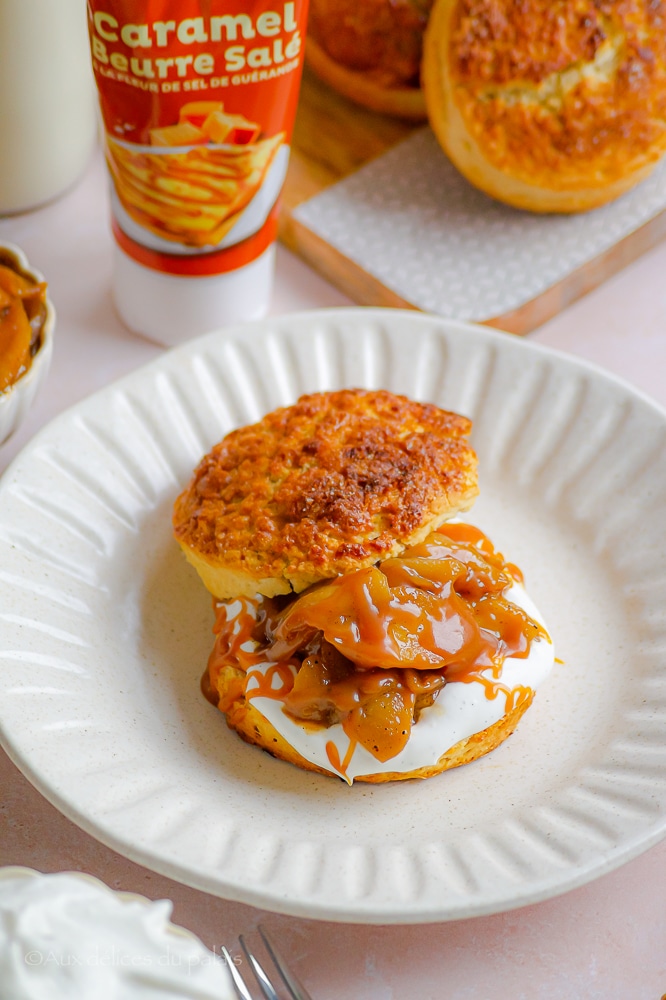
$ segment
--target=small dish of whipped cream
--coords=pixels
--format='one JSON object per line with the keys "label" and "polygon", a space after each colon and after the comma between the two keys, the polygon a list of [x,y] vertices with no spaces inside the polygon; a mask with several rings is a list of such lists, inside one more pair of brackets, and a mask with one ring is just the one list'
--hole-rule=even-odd
{"label": "small dish of whipped cream", "polygon": [[172,906],[169,900],[150,901],[142,896],[116,892],[91,876],[73,872],[42,874],[28,868],[10,867],[0,869],[0,996],[5,1000],[156,1000],[232,1000],[234,995],[229,973],[222,959],[210,952],[196,936],[170,922]]}

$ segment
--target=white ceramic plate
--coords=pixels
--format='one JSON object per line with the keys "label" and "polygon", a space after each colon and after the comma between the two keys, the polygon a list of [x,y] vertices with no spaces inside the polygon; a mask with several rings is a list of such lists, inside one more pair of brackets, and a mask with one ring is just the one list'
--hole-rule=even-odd
{"label": "white ceramic plate", "polygon": [[[24,773],[71,819],[119,852],[168,876],[222,896],[297,915],[360,922],[417,922],[465,917],[528,904],[581,884],[627,860],[661,839],[666,829],[666,414],[631,388],[591,367],[490,330],[399,311],[354,310],[313,313],[272,320],[194,341],[91,398],[54,421],[17,459],[0,484],[0,719],[5,747]],[[295,769],[240,741],[198,691],[212,639],[210,600],[170,536],[170,506],[202,454],[228,430],[308,391],[342,386],[385,387],[465,413],[475,420],[474,442],[480,456],[481,496],[471,516],[524,571],[530,592],[546,618],[562,660],[511,739],[481,761],[423,782],[355,786]]]}

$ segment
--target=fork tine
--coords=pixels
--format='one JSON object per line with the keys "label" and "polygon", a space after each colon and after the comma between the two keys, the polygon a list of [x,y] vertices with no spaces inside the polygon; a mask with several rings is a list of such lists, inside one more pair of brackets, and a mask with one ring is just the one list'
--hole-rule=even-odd
{"label": "fork tine", "polygon": [[247,946],[243,935],[239,935],[239,939],[242,949],[246,956],[253,970],[262,992],[266,1000],[279,1000],[279,997],[261,965]]}
{"label": "fork tine", "polygon": [[258,925],[258,929],[267,950],[280,973],[285,984],[290,991],[292,1000],[312,1000],[309,993],[296,977],[289,969],[285,961],[280,954],[268,933],[262,925]]}
{"label": "fork tine", "polygon": [[233,960],[227,949],[223,945],[221,952],[224,958],[233,981],[238,997],[242,1000],[253,1000],[253,999],[238,971],[234,964]]}

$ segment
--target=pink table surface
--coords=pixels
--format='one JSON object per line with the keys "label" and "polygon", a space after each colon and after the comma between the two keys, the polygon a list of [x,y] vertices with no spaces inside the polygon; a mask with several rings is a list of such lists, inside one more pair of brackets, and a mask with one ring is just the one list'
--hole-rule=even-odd
{"label": "pink table surface", "polygon": [[[77,828],[48,803],[0,751],[0,864],[22,864],[46,871],[74,869],[92,873],[114,887],[174,901],[174,919],[199,934],[210,948],[236,944],[239,932],[252,935],[259,921],[272,929],[316,1000],[591,1000],[659,1000],[666,991],[666,841],[593,883],[551,900],[507,913],[450,923],[383,927],[335,924],[266,913],[243,904],[221,900],[181,885],[126,860]],[[58,315],[54,360],[48,382],[22,429],[0,451],[0,473],[40,427],[63,409],[158,355],[162,349],[128,332],[117,319],[110,298],[111,244],[105,174],[99,151],[78,184],[58,202],[32,213],[0,221],[0,240],[18,243],[48,279]],[[533,340],[592,361],[623,377],[666,407],[666,243],[531,335]],[[351,304],[344,296],[280,247],[272,314]]]}

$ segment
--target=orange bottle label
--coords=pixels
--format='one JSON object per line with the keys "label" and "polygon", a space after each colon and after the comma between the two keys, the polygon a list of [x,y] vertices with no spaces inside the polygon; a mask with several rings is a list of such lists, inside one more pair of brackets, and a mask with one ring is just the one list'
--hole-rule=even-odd
{"label": "orange bottle label", "polygon": [[92,57],[106,136],[107,159],[112,180],[112,203],[115,237],[126,252],[145,265],[176,274],[211,274],[233,269],[255,258],[275,238],[278,198],[285,177],[303,61],[308,0],[94,0],[88,0],[88,10]]}

